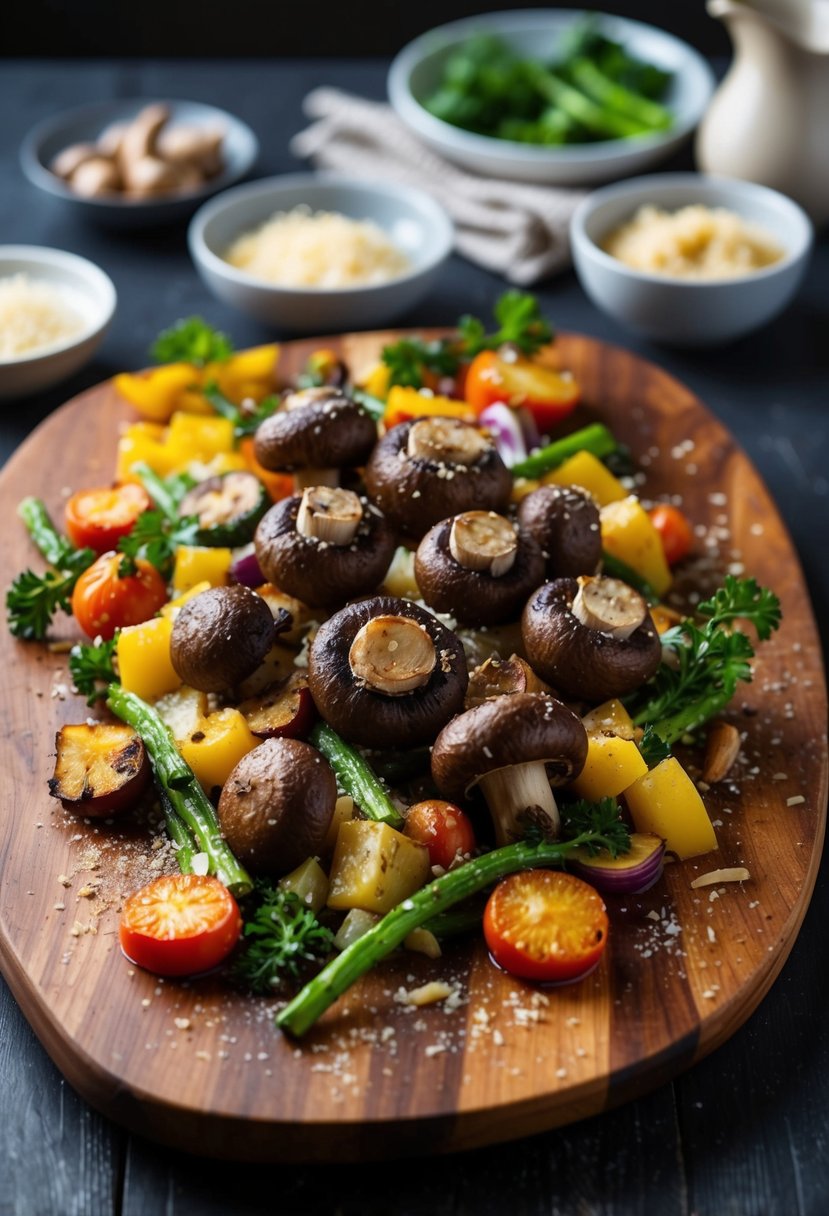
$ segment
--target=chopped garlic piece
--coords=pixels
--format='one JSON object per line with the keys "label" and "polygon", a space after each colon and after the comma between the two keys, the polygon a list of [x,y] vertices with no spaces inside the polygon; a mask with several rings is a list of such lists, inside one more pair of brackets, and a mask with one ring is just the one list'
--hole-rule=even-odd
{"label": "chopped garlic piece", "polygon": [[695,889],[724,882],[743,882],[751,879],[750,871],[743,867],[733,867],[716,870],[699,876],[691,882],[691,888]]}
{"label": "chopped garlic piece", "polygon": [[438,1002],[452,995],[453,989],[449,984],[443,981],[433,981],[417,988],[407,991],[401,988],[395,995],[395,1000],[402,1004],[420,1007]]}

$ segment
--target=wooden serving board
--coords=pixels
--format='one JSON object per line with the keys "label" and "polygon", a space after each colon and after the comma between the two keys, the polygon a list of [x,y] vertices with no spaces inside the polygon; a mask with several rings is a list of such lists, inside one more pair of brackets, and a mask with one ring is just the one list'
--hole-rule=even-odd
{"label": "wooden serving board", "polygon": [[[730,779],[704,794],[721,842],[718,854],[667,867],[663,882],[642,897],[609,900],[612,938],[600,968],[580,984],[539,992],[496,971],[480,943],[457,944],[437,964],[410,954],[388,962],[347,994],[300,1046],[273,1029],[271,1002],[237,996],[214,979],[188,983],[160,982],[125,963],[116,940],[121,897],[146,882],[163,859],[140,829],[79,823],[47,796],[56,728],[86,716],[83,701],[70,693],[64,656],[0,633],[5,686],[1,713],[6,758],[0,773],[0,957],[4,975],[43,1044],[74,1087],[94,1106],[137,1132],[191,1151],[240,1159],[343,1160],[460,1149],[524,1135],[591,1115],[659,1084],[718,1046],[745,1021],[773,982],[794,942],[815,881],[824,832],[827,790],[826,697],[819,643],[801,570],[785,529],[756,472],[728,434],[689,391],[652,364],[588,338],[562,335],[555,356],[583,383],[585,402],[574,422],[601,416],[632,449],[647,475],[645,496],[679,495],[690,517],[701,526],[697,579],[741,567],[778,591],[784,606],[784,627],[761,651],[754,682],[732,707],[732,718],[747,732],[743,753]],[[58,520],[70,489],[110,481],[118,430],[131,413],[106,383],[78,397],[49,418],[18,451],[1,476],[3,580],[37,559],[13,514],[25,494],[41,494]],[[410,1009],[395,994],[437,976],[450,979],[458,994],[457,1008]],[[372,358],[391,334],[362,334],[331,342],[355,370]],[[694,876],[729,865],[746,865],[751,881],[693,890]],[[304,341],[285,346],[282,367],[286,377],[297,370],[315,343]],[[60,621],[55,636],[74,637],[72,621]]]}

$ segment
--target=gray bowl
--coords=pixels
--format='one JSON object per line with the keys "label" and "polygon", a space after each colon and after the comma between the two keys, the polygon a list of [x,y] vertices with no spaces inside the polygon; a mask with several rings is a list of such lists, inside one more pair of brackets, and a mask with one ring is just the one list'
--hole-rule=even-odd
{"label": "gray bowl", "polygon": [[[722,345],[745,335],[777,316],[793,298],[805,271],[813,239],[812,226],[804,211],[789,198],[768,188],[744,181],[689,173],[647,176],[605,187],[589,195],[576,210],[571,223],[571,242],[575,268],[583,288],[595,305],[627,327],[655,341],[685,347]],[[765,268],[733,278],[700,281],[633,270],[601,249],[601,242],[646,203],[672,211],[690,203],[725,208],[764,228],[785,252],[783,259]]]}
{"label": "gray bowl", "polygon": [[[427,294],[453,247],[453,227],[444,210],[428,195],[411,187],[388,183],[370,183],[333,174],[293,174],[267,179],[229,190],[201,208],[192,221],[188,233],[190,251],[198,271],[206,285],[216,296],[268,325],[299,334],[386,325],[409,310]],[[411,271],[386,283],[342,288],[280,287],[231,266],[222,256],[236,238],[262,224],[277,212],[288,211],[305,204],[313,211],[335,211],[355,220],[370,220],[377,224],[411,260]]]}
{"label": "gray bowl", "polygon": [[27,355],[0,360],[0,399],[22,397],[48,388],[67,378],[88,362],[104,337],[116,309],[116,293],[113,283],[101,269],[86,259],[60,250],[37,246],[0,246],[0,279],[23,273],[34,281],[52,284],[60,288],[83,319],[83,328],[67,340]]}
{"label": "gray bowl", "polygon": [[100,198],[86,198],[78,195],[48,168],[56,155],[71,144],[95,141],[109,124],[130,120],[153,99],[142,98],[94,103],[75,108],[43,121],[29,132],[21,145],[20,158],[24,174],[33,184],[70,206],[83,217],[112,227],[129,228],[151,227],[178,222],[188,218],[204,200],[239,181],[251,171],[258,155],[258,142],[251,129],[228,112],[210,105],[188,101],[161,100],[171,111],[171,123],[223,128],[223,170],[196,190],[179,192],[157,199],[129,199],[116,195]]}
{"label": "gray bowl", "polygon": [[476,172],[493,176],[546,184],[594,184],[637,172],[671,154],[690,134],[703,116],[716,82],[710,66],[694,49],[663,30],[625,18],[601,14],[601,28],[609,36],[625,44],[633,53],[675,74],[665,103],[674,113],[675,123],[669,131],[632,139],[619,139],[558,147],[541,147],[467,132],[432,115],[421,103],[437,86],[447,57],[477,33],[496,35],[522,56],[549,59],[559,38],[585,15],[581,9],[534,10],[491,13],[456,21],[429,31],[408,44],[393,61],[387,78],[390,102],[403,122],[436,152]]}

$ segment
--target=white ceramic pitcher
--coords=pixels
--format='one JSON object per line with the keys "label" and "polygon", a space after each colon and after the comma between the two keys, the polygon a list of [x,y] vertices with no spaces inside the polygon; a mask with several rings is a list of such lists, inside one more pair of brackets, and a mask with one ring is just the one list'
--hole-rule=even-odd
{"label": "white ceramic pitcher", "polygon": [[754,4],[731,0],[707,0],[708,13],[725,22],[735,45],[735,59],[698,129],[696,148],[698,166],[702,171],[751,180],[782,191],[802,204],[818,225],[829,221],[829,0],[754,0]]}

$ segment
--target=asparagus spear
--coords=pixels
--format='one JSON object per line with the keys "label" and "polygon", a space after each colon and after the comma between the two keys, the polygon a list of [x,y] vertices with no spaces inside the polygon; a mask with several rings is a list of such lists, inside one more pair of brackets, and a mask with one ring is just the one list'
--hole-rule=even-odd
{"label": "asparagus spear", "polygon": [[600,458],[609,455],[617,449],[618,445],[610,430],[602,424],[595,423],[570,434],[538,450],[522,461],[512,466],[513,477],[530,478],[537,478],[554,469],[580,451],[585,450]]}
{"label": "asparagus spear", "polygon": [[341,788],[345,789],[368,818],[386,823],[395,828],[401,827],[404,821],[367,761],[344,741],[333,729],[323,722],[318,722],[310,733],[309,740],[329,762]]}

